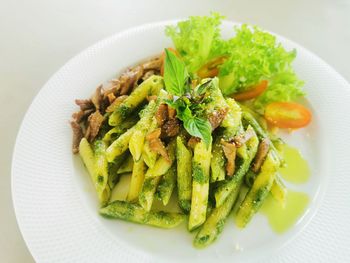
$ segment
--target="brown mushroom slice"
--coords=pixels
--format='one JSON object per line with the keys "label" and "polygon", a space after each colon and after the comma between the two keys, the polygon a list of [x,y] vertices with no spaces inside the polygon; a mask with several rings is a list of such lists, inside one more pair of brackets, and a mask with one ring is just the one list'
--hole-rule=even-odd
{"label": "brown mushroom slice", "polygon": [[119,79],[112,79],[109,83],[109,85],[108,89],[107,89],[103,92],[104,98],[108,97],[109,94],[114,94],[116,97],[119,93],[120,87],[121,86],[120,83]]}
{"label": "brown mushroom slice", "polygon": [[114,93],[110,92],[112,93],[107,94],[107,96],[106,96],[108,100],[109,104],[109,105],[113,103],[116,98],[117,98]]}
{"label": "brown mushroom slice", "polygon": [[84,111],[80,110],[81,111],[74,112],[72,115],[73,120],[78,123],[80,123],[82,120],[84,116]]}
{"label": "brown mushroom slice", "polygon": [[208,119],[212,127],[212,130],[214,130],[218,127],[219,127],[221,123],[224,119],[228,112],[228,108],[223,108],[213,111],[210,115],[209,113]]}
{"label": "brown mushroom slice", "polygon": [[252,171],[256,173],[258,173],[269,151],[271,142],[270,141],[268,138],[264,138],[260,143],[258,148],[257,153],[254,159],[252,166]]}
{"label": "brown mushroom slice", "polygon": [[168,161],[170,162],[171,161],[164,145],[162,141],[160,140],[161,130],[159,127],[158,129],[156,129],[152,132],[147,135],[146,138],[146,139],[149,143],[149,145],[151,150],[158,153],[162,156]]}
{"label": "brown mushroom slice", "polygon": [[162,59],[161,61],[160,57],[156,57],[158,58],[152,59],[142,64],[144,70],[157,70],[159,71],[161,67],[162,63]]}
{"label": "brown mushroom slice", "polygon": [[221,142],[224,154],[227,160],[226,167],[226,174],[229,176],[233,176],[233,175],[235,171],[235,167],[236,151],[236,147],[235,143],[233,143],[227,142],[222,139]]}
{"label": "brown mushroom slice", "polygon": [[168,117],[168,108],[167,104],[160,104],[156,112],[155,117],[157,121],[158,126],[162,126],[167,121]]}
{"label": "brown mushroom slice", "polygon": [[79,144],[82,138],[83,138],[83,134],[81,126],[75,121],[71,121],[70,124],[73,132],[73,136],[72,149],[73,153],[75,154],[79,152]]}
{"label": "brown mushroom slice", "polygon": [[120,92],[121,95],[124,95],[129,93],[130,92],[130,88],[134,86],[137,82],[143,75],[143,67],[141,66],[136,66],[136,67],[123,73],[120,78],[119,77],[121,87]]}
{"label": "brown mushroom slice", "polygon": [[173,137],[179,134],[180,130],[180,123],[178,119],[170,119],[165,122],[161,128],[162,131],[161,136],[162,138],[166,138]]}
{"label": "brown mushroom slice", "polygon": [[87,132],[85,135],[89,142],[92,142],[95,138],[97,135],[104,120],[104,118],[99,111],[97,111],[95,112],[89,116],[88,121],[88,125]]}
{"label": "brown mushroom slice", "polygon": [[77,99],[75,100],[76,106],[77,104],[80,108],[80,109],[84,111],[85,110],[89,109],[94,108],[94,105],[90,99]]}
{"label": "brown mushroom slice", "polygon": [[144,81],[151,77],[152,76],[156,74],[157,73],[153,70],[148,70],[150,71],[145,72],[142,77],[143,82]]}
{"label": "brown mushroom slice", "polygon": [[176,115],[176,108],[175,110],[172,106],[171,108],[168,104],[168,119],[170,120],[175,119]]}
{"label": "brown mushroom slice", "polygon": [[82,122],[85,119],[95,110],[93,109],[88,109],[86,110],[81,110],[72,114],[72,118],[78,123]]}
{"label": "brown mushroom slice", "polygon": [[96,89],[92,97],[91,98],[92,103],[94,104],[96,110],[99,110],[103,99],[102,90],[102,85],[99,85]]}
{"label": "brown mushroom slice", "polygon": [[233,138],[233,142],[235,143],[237,148],[241,147],[244,144],[255,135],[254,130],[250,129],[248,129],[248,130],[241,134],[236,136]]}

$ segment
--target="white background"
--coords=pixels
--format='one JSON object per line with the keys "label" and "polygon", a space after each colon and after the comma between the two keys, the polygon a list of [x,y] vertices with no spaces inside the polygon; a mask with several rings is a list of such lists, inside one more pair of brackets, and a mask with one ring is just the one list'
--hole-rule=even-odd
{"label": "white background", "polygon": [[350,0],[220,0],[150,0],[146,1],[90,0],[61,1],[37,0],[20,1],[16,0],[0,0],[0,177],[0,262],[34,262],[24,243],[17,226],[13,210],[10,187],[11,156],[18,128],[27,108],[35,95],[52,74],[56,71],[69,59],[82,50],[101,39],[121,30],[145,23],[203,14],[208,14],[210,10],[218,11],[231,20],[255,24],[284,36],[306,47],[324,59],[350,82]]}

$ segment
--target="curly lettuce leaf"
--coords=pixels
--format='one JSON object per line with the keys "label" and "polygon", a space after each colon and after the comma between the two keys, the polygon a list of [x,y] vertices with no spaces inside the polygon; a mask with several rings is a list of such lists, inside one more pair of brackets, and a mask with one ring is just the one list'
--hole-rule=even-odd
{"label": "curly lettuce leaf", "polygon": [[215,54],[219,53],[221,50],[222,41],[220,35],[220,25],[223,17],[216,13],[212,13],[211,16],[192,16],[187,20],[179,22],[176,26],[168,26],[165,31],[167,36],[171,37],[176,48],[187,66],[189,71],[193,73],[196,71]]}
{"label": "curly lettuce leaf", "polygon": [[171,37],[177,49],[184,61],[190,74],[195,76],[198,69],[212,59],[219,57],[224,55],[227,59],[219,68],[220,89],[225,96],[228,96],[238,92],[243,92],[251,88],[262,80],[269,80],[269,85],[266,91],[249,104],[262,113],[265,106],[269,103],[277,101],[293,101],[300,97],[305,95],[302,90],[303,82],[297,77],[292,68],[292,63],[296,56],[296,50],[288,51],[277,41],[275,36],[256,27],[245,25],[235,27],[235,36],[228,40],[221,39],[220,30],[220,26],[222,17],[219,14],[215,13],[207,17],[190,17],[188,20],[180,22],[175,26],[167,27],[166,34]]}
{"label": "curly lettuce leaf", "polygon": [[228,41],[231,48],[229,50],[230,54],[228,60],[221,66],[219,75],[221,83],[221,87],[220,87],[225,95],[229,95],[236,92],[241,92],[249,88],[263,79],[269,79],[278,73],[291,70],[291,63],[294,59],[296,55],[295,50],[289,52],[285,50],[281,44],[277,42],[275,36],[261,30],[257,27],[251,27],[247,25],[243,25],[240,27],[235,27],[236,35]]}
{"label": "curly lettuce leaf", "polygon": [[299,98],[306,94],[302,91],[302,87],[304,84],[304,82],[298,79],[294,72],[289,71],[287,72],[282,72],[277,74],[271,79],[270,84],[267,90],[262,94],[254,100],[253,105],[258,111],[263,112],[264,107],[268,104],[274,102],[283,102],[294,101]]}

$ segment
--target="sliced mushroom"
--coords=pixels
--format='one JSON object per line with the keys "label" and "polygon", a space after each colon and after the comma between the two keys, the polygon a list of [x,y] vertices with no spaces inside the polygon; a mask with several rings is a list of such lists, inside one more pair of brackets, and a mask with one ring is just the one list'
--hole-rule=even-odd
{"label": "sliced mushroom", "polygon": [[162,126],[167,121],[168,117],[168,108],[167,104],[160,104],[155,115],[155,117],[157,121],[158,126]]}
{"label": "sliced mushroom", "polygon": [[157,70],[159,71],[161,67],[162,63],[162,59],[161,61],[160,57],[156,57],[158,58],[152,59],[142,64],[144,70]]}
{"label": "sliced mushroom", "polygon": [[92,142],[95,138],[97,135],[104,120],[104,118],[99,111],[97,111],[95,112],[89,116],[88,121],[88,127],[85,136],[88,140],[90,142]]}
{"label": "sliced mushroom", "polygon": [[150,133],[146,136],[146,139],[149,143],[150,149],[153,151],[158,153],[162,156],[168,161],[171,162],[171,161],[164,145],[162,141],[160,140],[161,130],[159,127],[158,129],[157,129]]}
{"label": "sliced mushroom", "polygon": [[227,142],[222,139],[221,142],[223,151],[227,161],[226,166],[226,174],[229,176],[233,176],[233,175],[235,171],[235,167],[236,151],[236,147],[235,143],[231,142]]}
{"label": "sliced mushroom", "polygon": [[109,94],[114,94],[116,96],[118,95],[120,90],[120,85],[121,87],[119,79],[112,79],[109,83],[109,88],[105,90],[103,94],[105,99]]}
{"label": "sliced mushroom", "polygon": [[254,159],[252,166],[252,171],[256,173],[259,172],[260,169],[269,151],[271,142],[270,141],[268,138],[264,138],[260,143],[258,148],[257,153]]}
{"label": "sliced mushroom", "polygon": [[91,96],[91,100],[94,105],[96,110],[99,110],[101,106],[103,98],[102,91],[102,85],[101,85],[97,87],[92,97]]}
{"label": "sliced mushroom", "polygon": [[107,97],[109,104],[109,105],[113,103],[116,98],[117,97],[113,94],[115,93],[109,93],[107,96]]}
{"label": "sliced mushroom", "polygon": [[228,108],[221,108],[223,109],[216,110],[209,114],[208,119],[212,127],[212,130],[214,130],[218,127],[219,127],[221,123],[224,119],[228,112]]}
{"label": "sliced mushroom", "polygon": [[121,95],[124,95],[129,93],[131,88],[135,86],[134,85],[143,75],[143,67],[141,66],[136,66],[136,67],[129,70],[123,73],[120,78],[119,77],[121,87],[120,92]]}
{"label": "sliced mushroom", "polygon": [[82,122],[83,120],[87,119],[87,117],[95,110],[93,109],[88,109],[86,110],[81,110],[72,114],[72,118],[78,123]]}
{"label": "sliced mushroom", "polygon": [[148,70],[150,71],[145,72],[142,77],[143,82],[144,81],[151,77],[152,76],[156,74],[157,73],[153,70]]}
{"label": "sliced mushroom", "polygon": [[76,99],[75,102],[80,108],[80,109],[84,111],[85,110],[90,109],[94,107],[94,105],[90,99]]}
{"label": "sliced mushroom", "polygon": [[72,149],[73,153],[75,154],[79,152],[79,144],[82,138],[83,138],[83,134],[81,126],[75,121],[71,121],[70,124],[72,128],[73,132],[73,136]]}
{"label": "sliced mushroom", "polygon": [[180,123],[178,119],[174,118],[175,119],[170,119],[168,120],[162,125],[161,130],[162,131],[161,136],[162,138],[166,138],[173,137],[179,134],[180,128]]}
{"label": "sliced mushroom", "polygon": [[171,108],[168,104],[168,117],[171,121],[171,119],[175,119],[176,115],[176,111],[172,106]]}

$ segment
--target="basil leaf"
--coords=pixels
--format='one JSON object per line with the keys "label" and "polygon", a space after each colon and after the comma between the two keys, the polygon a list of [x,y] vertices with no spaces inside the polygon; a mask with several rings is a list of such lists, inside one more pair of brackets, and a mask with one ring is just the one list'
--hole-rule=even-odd
{"label": "basil leaf", "polygon": [[183,61],[181,60],[174,54],[167,49],[165,49],[165,53],[166,55],[165,59],[164,72],[164,80],[166,89],[170,94],[178,96],[181,96],[185,94],[187,89],[187,84],[189,77],[188,71],[187,70]]}
{"label": "basil leaf", "polygon": [[211,129],[212,129],[210,124],[208,120],[206,120],[196,117],[191,117],[193,118],[188,118],[184,120],[184,126],[188,133],[192,135],[193,136],[201,138],[205,143],[208,147],[212,142]]}
{"label": "basil leaf", "polygon": [[165,99],[164,102],[171,107],[177,110],[178,110],[178,105],[177,101],[174,101],[169,99]]}
{"label": "basil leaf", "polygon": [[186,107],[181,109],[177,115],[178,118],[184,122],[188,119],[194,118],[193,117],[192,113],[188,105],[186,105]]}
{"label": "basil leaf", "polygon": [[190,109],[188,104],[182,99],[184,98],[180,98],[175,101],[167,100],[164,101],[168,104],[168,105],[176,110],[177,114],[177,118],[183,121],[186,119],[191,118],[193,118],[191,109]]}
{"label": "basil leaf", "polygon": [[211,84],[212,80],[213,79],[209,79],[203,83],[197,87],[196,87],[195,91],[195,95],[203,95],[206,91],[209,85]]}
{"label": "basil leaf", "polygon": [[177,114],[177,118],[183,121],[183,125],[186,130],[190,135],[201,138],[205,143],[208,147],[212,142],[212,138],[211,134],[212,128],[208,120],[207,120],[194,116],[190,107],[190,106],[194,107],[185,101],[186,98],[183,97],[176,100],[177,101],[165,100],[168,105],[176,109]]}

